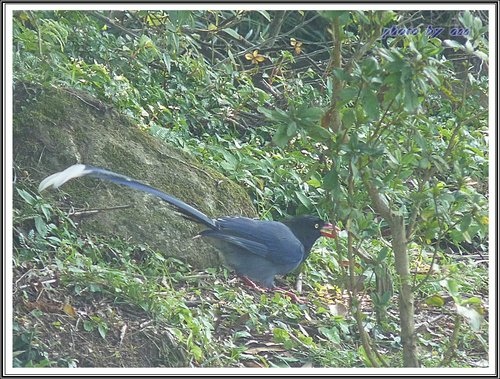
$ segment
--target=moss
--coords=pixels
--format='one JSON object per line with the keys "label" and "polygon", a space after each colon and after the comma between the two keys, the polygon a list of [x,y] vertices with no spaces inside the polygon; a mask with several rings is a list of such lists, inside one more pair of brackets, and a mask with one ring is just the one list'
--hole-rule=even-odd
{"label": "moss", "polygon": [[[247,195],[241,188],[210,168],[202,166],[189,154],[166,144],[134,126],[132,122],[84,93],[62,89],[35,89],[36,97],[27,97],[25,91],[15,91],[14,162],[17,167],[30,173],[34,190],[43,177],[78,162],[102,167],[127,175],[177,197],[213,217],[227,214],[255,216],[255,211]],[[82,232],[119,236],[140,243],[146,243],[168,255],[184,259],[196,267],[214,266],[220,263],[218,255],[210,245],[198,239],[194,241],[190,238],[200,230],[199,226],[178,216],[162,201],[144,193],[110,183],[88,178],[73,180],[62,188],[63,197],[60,192],[49,191],[42,196],[52,196],[59,201],[61,206],[68,207],[100,209],[98,213],[78,220]],[[110,210],[108,209],[128,204],[129,208]]]}

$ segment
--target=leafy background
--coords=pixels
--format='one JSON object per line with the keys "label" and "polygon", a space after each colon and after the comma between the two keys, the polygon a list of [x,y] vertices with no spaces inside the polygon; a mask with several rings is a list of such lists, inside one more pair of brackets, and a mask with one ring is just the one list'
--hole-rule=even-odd
{"label": "leafy background", "polygon": [[[195,273],[185,263],[174,261],[144,244],[132,247],[123,240],[80,235],[68,215],[33,192],[33,184],[19,175],[14,206],[14,251],[15,293],[21,301],[14,318],[14,367],[144,366],[321,367],[385,366],[396,367],[418,364],[429,367],[483,367],[488,365],[488,97],[488,16],[487,12],[417,11],[335,11],[21,11],[14,14],[14,87],[35,83],[47,87],[67,87],[83,90],[129,116],[140,129],[184,150],[243,186],[249,192],[261,217],[271,219],[310,212],[335,221],[345,231],[335,243],[320,242],[303,269],[307,279],[303,289],[306,305],[296,304],[278,294],[259,294],[226,280],[231,275],[221,268]],[[405,355],[400,334],[416,329],[414,354]],[[402,317],[401,304],[415,296],[414,325]],[[442,34],[434,37],[425,34],[426,25],[445,28]],[[399,235],[407,239],[401,255],[393,245]],[[79,341],[80,349],[67,349],[68,340]],[[149,346],[146,354],[137,353],[138,346]],[[52,309],[55,298],[63,302]],[[32,283],[44,283],[44,291]]]}

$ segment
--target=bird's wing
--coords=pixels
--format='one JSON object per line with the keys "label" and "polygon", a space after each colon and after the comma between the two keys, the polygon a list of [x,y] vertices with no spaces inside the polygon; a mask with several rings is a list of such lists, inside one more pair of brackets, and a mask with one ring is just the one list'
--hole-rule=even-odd
{"label": "bird's wing", "polygon": [[248,239],[233,235],[229,234],[224,231],[213,229],[209,229],[201,232],[200,233],[203,237],[212,238],[224,241],[241,248],[245,250],[249,253],[255,254],[265,258],[267,258],[269,254],[268,246],[264,244],[257,241]]}
{"label": "bird's wing", "polygon": [[303,258],[304,252],[304,247],[287,226],[279,222],[271,221],[263,221],[240,217],[225,217],[216,220],[218,228],[213,230],[207,230],[200,233],[203,236],[215,238],[225,241],[244,249],[248,253],[255,254],[267,259],[272,262],[280,264],[287,264],[300,262]]}
{"label": "bird's wing", "polygon": [[66,170],[53,174],[43,180],[39,186],[39,192],[49,187],[57,188],[71,179],[83,176],[88,176],[108,180],[115,183],[133,188],[153,195],[160,198],[168,203],[181,213],[194,221],[201,223],[211,228],[216,228],[216,222],[198,210],[178,199],[159,190],[123,175],[119,174],[97,167],[79,164],[77,164],[67,168]]}

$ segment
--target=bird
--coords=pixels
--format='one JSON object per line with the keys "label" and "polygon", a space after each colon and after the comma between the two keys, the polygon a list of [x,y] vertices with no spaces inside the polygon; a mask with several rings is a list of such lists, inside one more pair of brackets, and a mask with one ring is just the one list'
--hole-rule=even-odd
{"label": "bird", "polygon": [[41,181],[38,189],[40,193],[49,188],[57,188],[72,179],[85,176],[106,180],[151,194],[167,202],[180,215],[205,227],[195,238],[204,238],[221,252],[226,265],[233,269],[238,275],[246,279],[256,287],[255,282],[268,289],[276,288],[275,283],[275,275],[284,275],[296,269],[309,255],[313,244],[322,236],[329,238],[337,238],[338,228],[314,215],[301,215],[285,219],[281,221],[260,220],[241,216],[225,216],[213,219],[209,217],[197,209],[182,201],[153,187],[131,178],[99,167],[81,164],[75,164],[62,171],[52,174]]}

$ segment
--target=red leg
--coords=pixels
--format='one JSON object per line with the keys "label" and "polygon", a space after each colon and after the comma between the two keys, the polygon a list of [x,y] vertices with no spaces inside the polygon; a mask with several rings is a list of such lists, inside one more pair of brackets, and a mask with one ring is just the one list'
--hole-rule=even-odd
{"label": "red leg", "polygon": [[250,287],[261,292],[265,292],[267,291],[259,286],[249,278],[245,276],[240,276],[240,277],[244,283],[248,285]]}
{"label": "red leg", "polygon": [[293,301],[297,302],[295,303],[303,304],[305,301],[301,299],[294,293],[286,289],[285,289],[278,287],[274,287],[272,290],[279,292],[288,297]]}
{"label": "red leg", "polygon": [[296,294],[286,289],[278,287],[274,287],[269,289],[264,289],[258,285],[246,276],[240,276],[241,280],[250,287],[260,292],[265,292],[276,291],[281,293],[285,296],[288,296],[291,300],[296,302],[299,303],[304,303],[304,301],[299,298]]}

